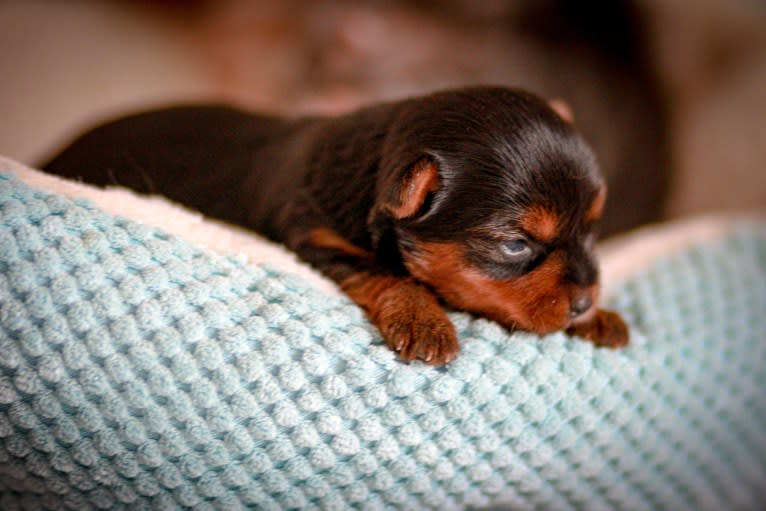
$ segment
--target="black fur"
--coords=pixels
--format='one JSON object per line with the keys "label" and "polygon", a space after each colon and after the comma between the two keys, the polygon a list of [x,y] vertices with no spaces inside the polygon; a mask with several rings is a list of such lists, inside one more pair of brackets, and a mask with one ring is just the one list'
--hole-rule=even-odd
{"label": "black fur", "polygon": [[[89,131],[43,167],[46,171],[100,185],[122,185],[144,193],[161,194],[213,217],[247,227],[283,243],[341,285],[362,306],[381,329],[389,345],[409,359],[420,357],[432,363],[446,363],[458,352],[454,330],[435,300],[441,282],[413,278],[407,271],[429,243],[447,243],[461,247],[456,271],[466,271],[466,265],[509,288],[502,296],[514,297],[513,280],[533,272],[553,253],[566,255],[556,274],[537,275],[543,295],[535,299],[546,307],[567,300],[575,317],[574,300],[586,296],[589,309],[599,274],[591,252],[594,224],[586,219],[588,210],[603,184],[595,158],[580,136],[542,100],[524,91],[495,87],[476,87],[439,92],[428,96],[373,106],[339,117],[289,120],[249,113],[224,106],[186,106],[153,111],[126,117]],[[415,213],[402,218],[393,214],[390,206],[399,202],[408,178],[422,161],[436,164],[439,185],[421,200]],[[552,239],[536,239],[522,229],[523,217],[532,207],[541,207],[557,218],[557,235]],[[602,336],[605,314],[598,310],[593,328],[580,329],[586,337],[598,331],[596,342],[617,345],[627,341],[627,333],[619,318],[608,323],[618,325]],[[503,256],[502,244],[523,237],[527,256],[519,260]],[[312,237],[318,228],[337,234],[343,242],[339,245],[317,243]],[[498,315],[495,305],[488,304],[490,312],[510,326],[517,320]],[[397,294],[387,297],[379,283],[389,282]],[[550,321],[562,326],[560,311]],[[402,341],[401,331],[413,336]],[[473,279],[470,269],[463,277]]]}
{"label": "black fur", "polygon": [[[397,245],[413,237],[422,240],[449,240],[475,238],[478,230],[496,223],[498,229],[513,224],[515,212],[536,203],[551,207],[567,218],[580,218],[583,212],[573,210],[587,206],[601,180],[594,157],[581,138],[542,101],[529,93],[504,88],[478,87],[436,93],[425,97],[370,107],[341,117],[286,120],[254,114],[224,106],[182,106],[142,113],[111,122],[88,132],[43,167],[46,171],[100,185],[121,185],[143,193],[161,194],[213,217],[253,229],[300,252],[307,231],[314,227],[327,226],[354,244],[395,265],[400,259]],[[423,214],[396,223],[375,206],[397,195],[403,174],[423,156],[437,162],[442,185]]]}

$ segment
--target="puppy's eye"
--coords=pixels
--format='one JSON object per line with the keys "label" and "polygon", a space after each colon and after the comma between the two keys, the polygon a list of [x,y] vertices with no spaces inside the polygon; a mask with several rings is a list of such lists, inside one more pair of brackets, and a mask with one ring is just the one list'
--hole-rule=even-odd
{"label": "puppy's eye", "polygon": [[501,251],[506,258],[513,260],[521,260],[531,255],[532,250],[527,241],[521,238],[516,238],[516,239],[505,241],[500,244]]}

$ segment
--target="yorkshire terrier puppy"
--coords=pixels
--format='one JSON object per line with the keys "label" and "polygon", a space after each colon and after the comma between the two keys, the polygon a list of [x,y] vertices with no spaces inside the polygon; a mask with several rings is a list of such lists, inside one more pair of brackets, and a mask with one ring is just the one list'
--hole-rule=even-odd
{"label": "yorkshire terrier puppy", "polygon": [[185,106],[140,113],[100,126],[82,136],[45,166],[45,171],[99,185],[120,185],[145,193],[161,194],[207,215],[252,229],[282,243],[339,284],[348,296],[364,309],[389,346],[407,360],[419,359],[434,365],[450,362],[460,351],[455,331],[441,304],[493,319],[510,329],[520,329],[543,334],[563,329],[603,346],[619,346],[628,343],[627,327],[617,314],[597,308],[599,270],[593,254],[596,228],[606,199],[606,188],[594,155],[572,124],[571,114],[562,102],[547,102],[525,91],[496,87],[475,87],[438,92],[430,95],[367,107],[344,116],[283,119],[241,111],[227,106]]}

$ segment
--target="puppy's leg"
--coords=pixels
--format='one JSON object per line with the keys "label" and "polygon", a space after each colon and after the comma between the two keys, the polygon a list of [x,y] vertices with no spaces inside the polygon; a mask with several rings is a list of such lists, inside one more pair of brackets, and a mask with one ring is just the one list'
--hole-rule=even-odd
{"label": "puppy's leg", "polygon": [[567,333],[571,335],[576,335],[592,342],[598,346],[607,347],[620,347],[628,344],[629,336],[627,326],[618,314],[603,309],[599,309],[591,320],[581,324],[577,324],[567,329]]}
{"label": "puppy's leg", "polygon": [[370,320],[380,331],[389,348],[399,353],[402,358],[409,361],[419,359],[433,365],[447,364],[457,356],[459,347],[454,327],[433,293],[410,276],[396,275],[376,264],[371,254],[347,241],[329,229],[321,228],[313,230],[305,241],[297,245],[296,250],[303,259],[310,262],[326,275],[335,280],[349,297],[365,310]]}
{"label": "puppy's leg", "polygon": [[432,292],[411,277],[402,277],[363,271],[352,274],[340,282],[341,288],[358,304],[365,309],[370,319],[380,330],[388,346],[406,360],[420,359],[430,364],[437,365],[446,364],[455,358],[459,350],[456,334],[453,326]]}

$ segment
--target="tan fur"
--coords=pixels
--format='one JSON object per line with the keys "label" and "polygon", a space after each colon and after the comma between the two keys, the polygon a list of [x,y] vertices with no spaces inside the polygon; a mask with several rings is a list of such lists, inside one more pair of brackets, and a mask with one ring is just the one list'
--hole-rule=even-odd
{"label": "tan fur", "polygon": [[337,250],[345,254],[363,259],[371,259],[372,255],[365,250],[353,244],[339,235],[334,231],[326,227],[320,227],[311,230],[310,235],[310,243],[315,246],[322,248]]}
{"label": "tan fur", "polygon": [[559,225],[559,216],[554,212],[540,206],[534,206],[526,211],[523,215],[520,222],[521,227],[528,233],[538,240],[543,242],[548,243],[554,240],[558,233]]}
{"label": "tan fur", "polygon": [[401,277],[360,272],[353,275],[341,282],[341,288],[359,305],[365,310],[371,322],[377,326],[389,347],[406,360],[420,359],[430,364],[437,365],[448,363],[458,355],[459,347],[454,327],[439,304],[435,295],[424,286],[411,277]]}
{"label": "tan fur", "polygon": [[[405,264],[412,275],[431,286],[448,302],[456,307],[486,316],[510,328],[520,328],[542,334],[566,328],[572,322],[569,315],[571,299],[574,293],[583,291],[563,282],[564,260],[562,251],[555,251],[535,269],[517,279],[502,281],[492,279],[473,267],[465,260],[461,246],[455,243],[421,243],[416,250],[417,256],[406,256]],[[596,301],[597,285],[584,290]]]}
{"label": "tan fur", "polygon": [[437,190],[439,180],[437,167],[435,163],[425,159],[416,163],[402,182],[399,203],[389,206],[390,211],[393,216],[398,219],[402,219],[410,217],[416,213],[422,206],[428,194]]}
{"label": "tan fur", "polygon": [[586,215],[586,222],[592,222],[596,221],[601,218],[606,200],[607,190],[605,186],[602,186],[596,196],[593,200]]}

